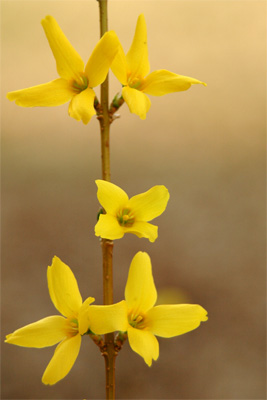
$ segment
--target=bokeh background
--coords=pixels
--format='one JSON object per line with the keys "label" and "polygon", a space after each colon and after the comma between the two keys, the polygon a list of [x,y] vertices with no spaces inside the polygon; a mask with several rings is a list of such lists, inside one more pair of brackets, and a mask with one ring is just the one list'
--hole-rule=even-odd
{"label": "bokeh background", "polygon": [[[126,344],[116,360],[117,399],[265,399],[265,116],[266,106],[266,1],[109,1],[109,28],[116,30],[126,52],[131,44],[138,15],[144,13],[147,24],[151,71],[162,68],[205,81],[209,86],[194,85],[189,91],[151,98],[152,105],[145,121],[130,113],[125,105],[119,110],[120,118],[112,124],[111,155],[112,181],[125,189],[130,196],[144,191],[157,184],[164,184],[170,191],[170,201],[164,214],[155,221],[159,228],[159,237],[154,244],[131,235],[115,242],[114,251],[115,302],[123,299],[129,264],[137,250],[148,251],[152,261],[154,277],[160,296],[168,300],[201,304],[209,313],[209,321],[193,332],[171,339],[160,339],[160,358],[150,369]],[[41,19],[50,13],[55,17],[68,38],[86,62],[99,37],[99,18],[97,1],[2,1],[2,335],[2,399],[100,399],[104,397],[104,362],[97,347],[88,338],[84,338],[78,359],[69,375],[55,386],[47,387],[41,383],[41,376],[55,349],[29,349],[3,344],[4,336],[20,327],[56,312],[48,295],[46,269],[55,254],[71,267],[77,279],[83,298],[94,295],[97,304],[102,304],[101,252],[98,238],[93,235],[98,207],[94,180],[101,177],[99,125],[95,118],[86,126],[68,116],[66,107],[23,109],[5,99],[6,92],[47,82],[58,77],[54,59],[40,23]],[[111,73],[111,96],[120,91],[120,85]]]}

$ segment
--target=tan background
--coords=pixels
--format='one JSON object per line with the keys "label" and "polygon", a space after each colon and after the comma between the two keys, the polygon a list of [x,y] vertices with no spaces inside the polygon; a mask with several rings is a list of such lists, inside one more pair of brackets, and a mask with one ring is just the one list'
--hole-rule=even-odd
{"label": "tan background", "polygon": [[[117,399],[265,399],[265,292],[264,243],[265,177],[264,161],[265,151],[266,1],[114,1],[110,0],[109,27],[116,30],[126,51],[130,46],[138,15],[143,12],[147,22],[151,71],[163,68],[207,82],[208,87],[194,86],[188,91],[151,99],[152,106],[145,121],[129,113],[126,104],[120,109],[121,118],[112,125],[112,181],[126,190],[130,196],[144,191],[157,184],[165,184],[171,195],[167,211],[155,221],[159,227],[159,239],[153,244],[131,235],[115,243],[114,252],[115,274],[115,301],[122,299],[130,261],[138,250],[147,251],[151,256],[155,281],[159,291],[174,288],[183,301],[201,304],[209,311],[209,321],[193,332],[173,339],[160,339],[160,358],[150,369],[126,343],[117,360]],[[94,295],[98,304],[102,302],[101,250],[93,231],[98,205],[94,180],[101,177],[98,121],[94,118],[87,127],[67,116],[67,107],[23,109],[5,99],[6,92],[46,82],[57,78],[54,59],[40,24],[41,19],[49,13],[55,17],[66,35],[86,62],[99,37],[98,18],[98,5],[96,1],[2,1],[2,234],[2,335],[56,312],[47,292],[46,269],[55,254],[71,267],[77,278],[83,298]],[[2,344],[2,399],[101,399],[104,395],[104,363],[97,348],[88,338],[84,338],[80,355],[70,374],[53,388],[41,384],[41,376],[53,353],[53,348],[38,350]],[[120,84],[111,76],[111,91],[113,95],[120,90]]]}

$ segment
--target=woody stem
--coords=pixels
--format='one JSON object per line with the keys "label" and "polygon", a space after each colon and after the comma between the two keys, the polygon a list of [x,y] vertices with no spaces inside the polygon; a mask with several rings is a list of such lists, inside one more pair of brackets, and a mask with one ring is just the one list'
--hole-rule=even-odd
{"label": "woody stem", "polygon": [[[101,106],[101,114],[98,118],[100,123],[101,139],[102,180],[110,181],[110,127],[109,104],[109,86],[108,75],[106,79],[101,85],[101,96],[100,100]],[[105,305],[113,304],[113,270],[112,266],[113,248],[113,242],[106,239],[101,240],[103,259],[103,300]],[[106,380],[106,399],[115,399],[115,362],[116,354],[114,342],[114,333],[105,334],[103,355],[105,360]],[[102,37],[108,29],[107,8],[107,0],[98,0],[99,4],[100,18],[100,36]]]}

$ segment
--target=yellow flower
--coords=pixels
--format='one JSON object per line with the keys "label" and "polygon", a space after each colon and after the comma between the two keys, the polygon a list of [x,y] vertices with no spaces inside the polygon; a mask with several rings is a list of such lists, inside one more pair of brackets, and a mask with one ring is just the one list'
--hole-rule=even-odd
{"label": "yellow flower", "polygon": [[56,21],[52,16],[48,16],[41,22],[56,61],[57,69],[60,78],[44,84],[8,93],[7,98],[22,107],[32,107],[41,106],[45,107],[62,105],[70,101],[69,110],[69,115],[79,121],[82,120],[84,124],[88,123],[92,116],[96,114],[94,107],[94,103],[95,93],[92,88],[98,86],[104,81],[119,46],[119,42],[115,32],[111,31],[106,33],[97,44],[90,57],[85,68],[83,61],[80,56],[73,47],[63,33]]}
{"label": "yellow flower", "polygon": [[131,113],[137,114],[141,119],[145,119],[151,104],[150,100],[144,93],[156,96],[160,96],[174,92],[184,91],[190,88],[192,84],[202,84],[206,86],[206,84],[196,79],[176,74],[166,70],[156,70],[148,75],[150,68],[148,57],[147,38],[146,22],[143,14],[141,14],[138,19],[134,38],[131,47],[126,56],[121,45],[113,62],[111,68],[114,74],[121,83],[123,87],[122,92],[122,96],[129,108]]}
{"label": "yellow flower", "polygon": [[164,305],[154,306],[157,298],[157,292],[154,283],[150,258],[146,252],[138,252],[134,257],[131,264],[125,291],[125,297],[127,306],[128,326],[128,337],[131,348],[141,356],[150,367],[153,360],[157,360],[159,353],[159,345],[155,335],[167,338],[183,334],[195,329],[199,326],[201,321],[207,321],[207,312],[200,305],[190,304]]}
{"label": "yellow flower", "polygon": [[[51,299],[55,307],[63,316],[56,315],[44,318],[38,321],[25,326],[6,336],[6,342],[20,346],[40,348],[51,346],[59,343],[52,358],[43,374],[42,381],[45,384],[53,385],[66,376],[71,369],[79,353],[81,342],[81,335],[85,334],[89,329],[96,334],[108,333],[117,330],[125,330],[125,306],[124,301],[110,306],[100,306],[100,313],[97,312],[98,306],[88,306],[95,300],[89,296],[83,303],[77,282],[70,268],[57,257],[54,257],[52,264],[47,271],[48,287]],[[91,318],[90,309],[92,307],[93,319]],[[100,326],[100,330],[98,333],[98,326]]]}
{"label": "yellow flower", "polygon": [[135,196],[130,199],[126,193],[119,187],[109,182],[102,180],[95,180],[98,187],[97,198],[107,214],[101,214],[95,228],[95,235],[103,238],[112,240],[122,238],[125,233],[131,233],[136,235],[141,238],[142,237],[148,238],[150,242],[154,242],[158,235],[158,227],[147,222],[157,217],[163,213],[166,208],[169,198],[169,193],[164,185],[155,186],[146,192]]}

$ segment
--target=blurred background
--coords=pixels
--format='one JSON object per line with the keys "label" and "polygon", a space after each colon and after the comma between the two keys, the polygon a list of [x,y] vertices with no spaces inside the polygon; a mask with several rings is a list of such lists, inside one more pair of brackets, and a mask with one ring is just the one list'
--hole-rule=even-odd
{"label": "blurred background", "polygon": [[[111,125],[111,165],[112,181],[121,187],[131,196],[141,193],[158,184],[163,184],[169,189],[170,199],[167,209],[155,222],[159,227],[159,237],[153,245],[147,240],[128,235],[114,244],[114,279],[115,301],[122,300],[130,262],[137,251],[147,251],[151,257],[155,282],[162,301],[200,303],[209,313],[209,320],[193,332],[171,339],[160,339],[160,356],[150,369],[126,342],[116,361],[117,399],[265,399],[265,128],[266,94],[266,1],[114,1],[109,3],[109,29],[115,29],[126,52],[130,48],[139,13],[144,13],[147,22],[149,54],[151,70],[164,69],[204,81],[208,86],[195,85],[189,91],[151,98],[152,105],[145,121],[130,113],[125,103],[120,110],[120,118]],[[101,248],[94,232],[98,207],[95,180],[101,178],[99,124],[95,118],[86,126],[67,116],[68,105],[51,108],[21,108],[5,99],[6,92],[41,84],[57,78],[56,64],[39,21],[48,14],[53,15],[72,44],[86,63],[99,37],[99,15],[97,1],[2,1],[2,341],[2,399],[104,399],[104,362],[97,347],[86,336],[83,340],[81,352],[70,374],[55,386],[47,387],[41,383],[41,377],[55,349],[29,349],[3,344],[5,335],[31,322],[57,313],[49,297],[45,271],[55,254],[71,267],[77,279],[83,298],[94,295],[97,304],[102,304]],[[120,84],[111,73],[110,98],[120,91]]]}

